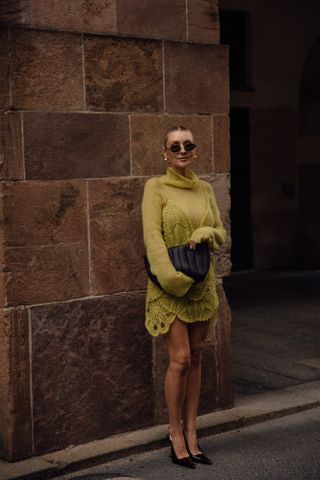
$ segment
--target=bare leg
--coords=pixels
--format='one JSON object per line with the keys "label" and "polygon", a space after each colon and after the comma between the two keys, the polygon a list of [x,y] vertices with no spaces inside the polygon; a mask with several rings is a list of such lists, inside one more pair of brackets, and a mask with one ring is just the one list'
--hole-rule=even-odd
{"label": "bare leg", "polygon": [[191,356],[191,364],[188,372],[183,412],[184,430],[190,451],[194,455],[201,453],[197,446],[196,427],[196,420],[198,408],[201,384],[201,363],[203,346],[209,329],[210,322],[206,321],[193,323],[188,325]]}
{"label": "bare leg", "polygon": [[181,424],[182,416],[182,411],[184,402],[186,386],[187,374],[190,364],[190,352],[188,330],[188,326],[177,317],[172,324],[169,331],[165,336],[168,351],[169,363],[165,378],[165,394],[169,417],[170,431],[175,452],[178,458],[183,458],[188,456],[183,436]]}

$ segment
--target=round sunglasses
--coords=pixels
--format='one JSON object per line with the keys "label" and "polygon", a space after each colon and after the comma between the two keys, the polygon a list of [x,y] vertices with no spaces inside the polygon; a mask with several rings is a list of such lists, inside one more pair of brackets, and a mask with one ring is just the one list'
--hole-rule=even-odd
{"label": "round sunglasses", "polygon": [[[179,153],[182,149],[180,144],[174,144],[168,149],[173,153]],[[184,146],[184,150],[188,152],[194,150],[196,147],[196,145],[190,142],[191,143],[186,143]]]}

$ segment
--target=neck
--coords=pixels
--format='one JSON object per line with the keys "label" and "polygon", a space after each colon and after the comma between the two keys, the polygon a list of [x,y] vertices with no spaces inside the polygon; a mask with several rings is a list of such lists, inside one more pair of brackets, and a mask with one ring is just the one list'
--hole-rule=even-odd
{"label": "neck", "polygon": [[183,167],[181,168],[170,165],[170,166],[172,169],[173,170],[178,174],[182,176],[187,177],[187,167]]}

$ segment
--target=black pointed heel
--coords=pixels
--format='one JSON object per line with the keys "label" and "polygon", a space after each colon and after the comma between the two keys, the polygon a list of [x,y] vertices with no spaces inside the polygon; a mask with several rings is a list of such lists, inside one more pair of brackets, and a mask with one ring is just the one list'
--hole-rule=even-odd
{"label": "black pointed heel", "polygon": [[169,433],[167,436],[170,445],[171,451],[171,458],[173,463],[181,466],[193,469],[195,468],[195,465],[191,459],[190,456],[179,459],[176,454],[174,449],[172,439]]}
{"label": "black pointed heel", "polygon": [[[208,465],[212,465],[212,462],[203,452],[199,454],[195,455],[192,454],[189,448],[187,440],[185,435],[184,435],[186,447],[192,461],[192,462],[204,464]],[[199,446],[199,444],[197,444],[198,449],[201,450]]]}

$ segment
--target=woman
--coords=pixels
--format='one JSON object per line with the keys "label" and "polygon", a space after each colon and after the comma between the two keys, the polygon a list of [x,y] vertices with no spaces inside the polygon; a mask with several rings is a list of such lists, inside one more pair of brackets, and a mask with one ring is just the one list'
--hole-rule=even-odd
{"label": "woman", "polygon": [[175,270],[169,258],[167,248],[187,243],[190,249],[195,249],[197,244],[208,241],[211,252],[215,251],[226,241],[226,232],[222,224],[213,191],[210,184],[199,179],[189,166],[195,158],[193,136],[189,129],[180,126],[171,128],[165,135],[163,153],[168,166],[166,175],[148,180],[145,185],[142,207],[143,226],[145,247],[152,273],[156,276],[162,288],[148,279],[145,325],[149,333],[154,336],[163,333],[167,346],[169,362],[165,377],[165,395],[169,417],[169,434],[172,462],[191,468],[195,467],[194,462],[211,464],[210,459],[201,451],[197,442],[196,429],[196,419],[200,392],[201,370],[201,354],[211,320],[215,319],[218,302],[213,260],[205,280],[196,284],[193,279]]}

